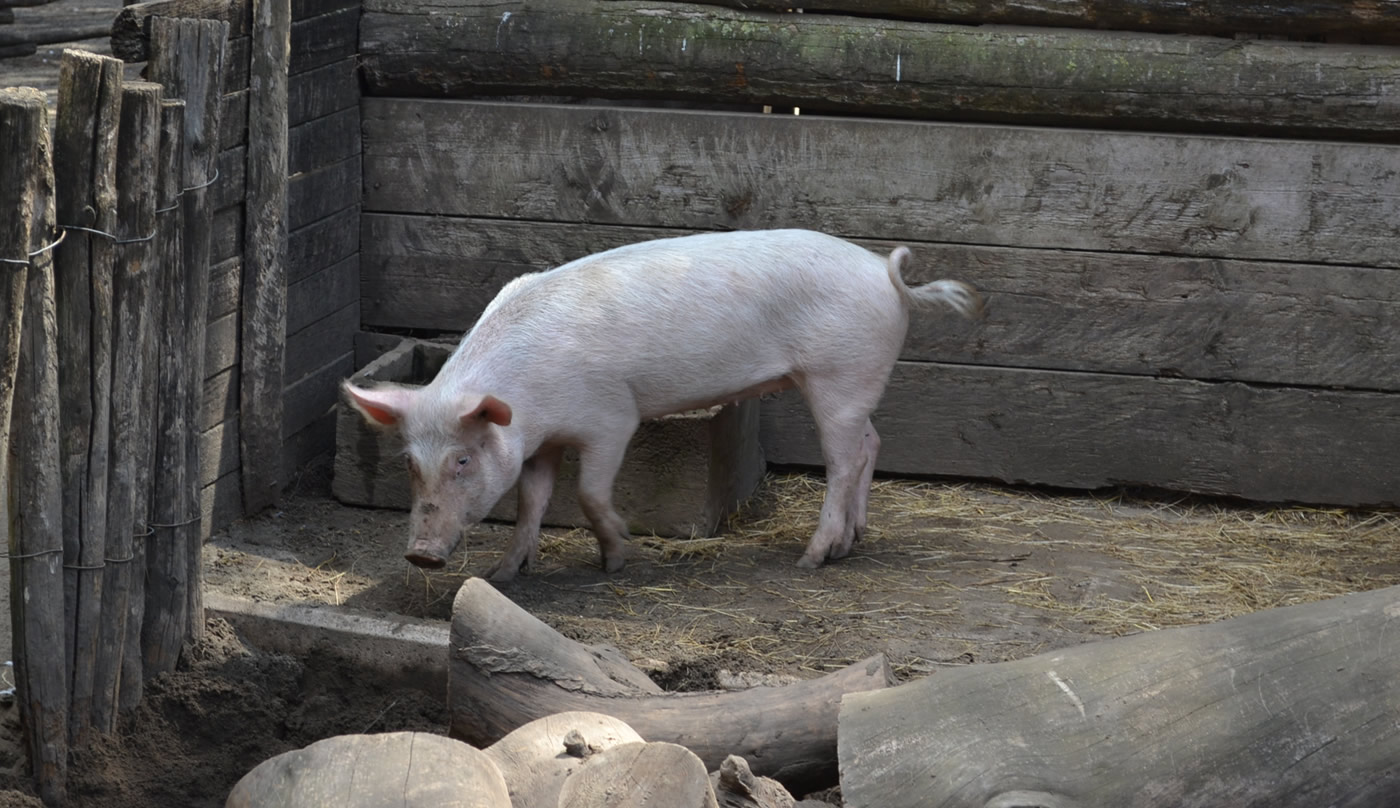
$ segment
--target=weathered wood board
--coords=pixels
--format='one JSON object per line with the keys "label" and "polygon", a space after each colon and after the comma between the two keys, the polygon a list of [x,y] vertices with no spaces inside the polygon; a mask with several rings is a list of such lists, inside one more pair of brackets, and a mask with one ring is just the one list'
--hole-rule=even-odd
{"label": "weathered wood board", "polygon": [[358,106],[360,95],[356,59],[345,59],[289,77],[288,101],[289,124],[296,125],[346,109]]}
{"label": "weathered wood board", "polygon": [[288,241],[288,283],[295,283],[319,271],[349,258],[358,252],[360,240],[360,210],[357,205],[353,205],[289,233]]}
{"label": "weathered wood board", "polygon": [[361,158],[357,155],[316,170],[290,178],[288,186],[288,224],[290,230],[294,230],[344,210],[357,202],[355,189],[361,186]]}
{"label": "weathered wood board", "polygon": [[669,110],[368,98],[363,105],[365,210],[700,229],[804,226],[838,235],[881,239],[1400,267],[1400,146],[1259,140],[773,115],[743,115]]}
{"label": "weathered wood board", "polygon": [[1048,28],[1035,29],[936,24],[851,16],[770,14],[677,3],[559,0],[546,4],[461,2],[457,0],[367,0],[359,33],[367,93],[382,96],[468,97],[486,94],[536,94],[615,98],[655,98],[798,106],[807,110],[954,120],[1255,134],[1299,134],[1395,141],[1400,102],[1389,89],[1400,81],[1400,53],[1391,48],[1184,36],[1151,38],[1132,33]]}
{"label": "weathered wood board", "polygon": [[[1141,485],[1270,501],[1294,500],[1349,505],[1394,505],[1400,502],[1400,469],[1394,461],[1395,446],[1400,445],[1400,396],[1378,392],[1340,391],[1158,378],[899,361],[873,423],[884,441],[876,469],[895,474],[939,474],[1088,489],[1120,485]],[[819,446],[804,402],[793,393],[763,401],[760,432],[766,457],[774,464],[821,466]]]}
{"label": "weathered wood board", "polygon": [[[988,297],[987,315],[981,321],[966,321],[940,309],[914,313],[902,359],[1400,391],[1400,291],[1400,274],[1388,269],[1091,252],[910,243],[914,253],[904,270],[910,284],[949,276],[970,282]],[[514,277],[625,244],[693,232],[636,227],[367,213],[362,219],[360,287],[363,323],[368,328],[413,328],[465,332],[497,292]],[[896,242],[855,239],[884,255]]]}
{"label": "weathered wood board", "polygon": [[288,133],[288,171],[291,176],[320,168],[360,154],[360,127],[358,106],[349,108],[293,126]]}
{"label": "weathered wood board", "polygon": [[844,697],[839,715],[838,743],[844,803],[851,808],[952,808],[956,806],[1091,806],[1296,808],[1393,805],[1400,796],[1399,739],[1393,718],[1400,706],[1400,645],[1389,632],[1400,609],[1400,588],[1392,587],[1303,605],[1272,609],[1209,625],[1142,633],[992,665],[958,666],[896,688]]}

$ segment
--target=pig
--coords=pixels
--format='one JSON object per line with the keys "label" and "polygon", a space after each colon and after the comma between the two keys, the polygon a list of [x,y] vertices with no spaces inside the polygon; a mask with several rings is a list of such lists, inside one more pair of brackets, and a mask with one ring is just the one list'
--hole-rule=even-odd
{"label": "pig", "polygon": [[900,275],[909,250],[898,246],[886,258],[839,238],[807,230],[788,229],[701,234],[636,243],[582,258],[554,269],[515,278],[494,298],[433,380],[423,387],[342,385],[345,397],[375,428],[398,431],[403,440],[413,495],[406,560],[423,568],[443,567],[468,526],[480,521],[513,484],[519,483],[517,520],[509,547],[486,575],[499,582],[538,565],[539,528],[565,447],[576,447],[580,463],[578,499],[599,543],[602,569],[613,572],[623,568],[627,526],[612,505],[612,486],[631,436],[643,420],[796,388],[804,396],[818,429],[828,480],[818,526],[797,564],[810,569],[847,555],[866,530],[868,496],[880,440],[870,422],[906,335],[910,309],[941,303],[970,318],[981,312],[982,298],[966,283],[944,279],[910,289]]}

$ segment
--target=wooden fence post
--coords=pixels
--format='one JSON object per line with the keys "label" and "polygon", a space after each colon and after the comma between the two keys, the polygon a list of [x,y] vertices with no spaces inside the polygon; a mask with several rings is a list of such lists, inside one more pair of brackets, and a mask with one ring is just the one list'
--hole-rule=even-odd
{"label": "wooden fence post", "polygon": [[200,552],[204,533],[201,523],[199,443],[200,409],[204,384],[204,360],[207,324],[212,208],[208,186],[216,181],[228,22],[212,20],[152,18],[148,77],[164,85],[168,95],[186,100],[185,158],[183,162],[184,214],[183,257],[187,283],[187,346],[191,346],[188,368],[191,382],[186,392],[186,485],[190,490],[191,510],[181,520],[193,520],[176,531],[186,545],[185,593],[187,600],[186,637],[194,642],[202,639],[204,626]]}
{"label": "wooden fence post", "polygon": [[[55,231],[54,178],[45,97],[36,90],[0,91],[0,161],[18,160],[21,170],[0,172],[0,177],[21,177],[24,184],[19,204],[0,203],[6,217],[17,212],[32,255],[26,279],[24,313],[13,401],[14,444],[6,454],[14,483],[7,518],[11,572],[11,618],[14,629],[14,671],[27,747],[41,798],[48,805],[60,805],[65,799],[69,694],[65,646],[59,639],[65,636],[63,514],[58,411],[59,404],[55,296],[52,252],[41,251]],[[0,193],[10,194],[8,186],[0,186]]]}
{"label": "wooden fence post", "polygon": [[283,375],[286,334],[287,273],[288,75],[291,19],[290,0],[253,0],[253,17],[250,86],[258,89],[250,94],[248,120],[247,186],[241,341],[239,426],[244,511],[251,514],[275,503],[280,495],[282,482]]}
{"label": "wooden fence post", "polygon": [[118,173],[122,180],[118,193],[118,218],[124,239],[118,243],[113,279],[113,333],[107,532],[104,577],[92,700],[92,724],[99,732],[115,732],[132,573],[136,499],[148,497],[148,492],[137,488],[138,480],[150,478],[137,471],[151,437],[147,413],[143,409],[144,356],[150,330],[149,301],[151,294],[151,240],[155,234],[155,184],[159,138],[161,86],[151,82],[136,82],[123,89],[117,157]]}
{"label": "wooden fence post", "polygon": [[[76,741],[88,729],[103,575],[108,459],[108,427],[111,374],[111,274],[115,246],[110,236],[71,230],[56,255],[60,388],[64,493],[65,595],[72,694],[69,716],[71,738]],[[62,53],[54,157],[58,192],[57,211],[60,226],[89,228],[111,235],[116,227],[115,159],[121,87],[121,61],[72,49]]]}
{"label": "wooden fence post", "polygon": [[183,181],[184,127],[185,103],[181,100],[166,100],[162,106],[159,178],[161,208],[176,206],[162,217],[156,244],[161,321],[158,331],[157,418],[155,437],[155,468],[150,526],[153,533],[147,539],[146,589],[140,641],[144,678],[174,669],[185,636],[189,605],[184,592],[184,581],[187,574],[186,547],[178,531],[179,522],[188,518],[192,506],[185,474],[197,471],[185,467],[186,390],[189,386],[187,364],[192,353],[185,330],[187,319],[187,287],[184,281],[183,252],[184,208],[179,199]]}

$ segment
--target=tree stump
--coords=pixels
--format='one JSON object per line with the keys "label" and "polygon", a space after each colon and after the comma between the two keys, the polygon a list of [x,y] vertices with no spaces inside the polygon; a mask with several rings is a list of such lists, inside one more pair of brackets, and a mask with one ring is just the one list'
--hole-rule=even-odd
{"label": "tree stump", "polygon": [[1032,807],[1107,806],[1363,806],[1400,804],[1400,734],[1394,730],[1400,710],[1400,634],[1390,623],[1400,616],[1400,586],[1305,605],[1274,609],[1209,625],[1158,631],[1093,643],[1010,662],[948,670],[888,691],[848,695],[840,708],[839,743],[843,795],[848,808],[966,806]]}
{"label": "tree stump", "polygon": [[558,801],[559,808],[718,808],[705,766],[694,753],[682,746],[669,743],[629,743],[612,747],[596,755],[579,771],[564,781]]}
{"label": "tree stump", "polygon": [[591,756],[618,744],[642,742],[642,738],[629,726],[616,718],[598,713],[566,712],[534,720],[513,731],[485,750],[501,772],[509,789],[512,808],[557,808],[564,781]]}

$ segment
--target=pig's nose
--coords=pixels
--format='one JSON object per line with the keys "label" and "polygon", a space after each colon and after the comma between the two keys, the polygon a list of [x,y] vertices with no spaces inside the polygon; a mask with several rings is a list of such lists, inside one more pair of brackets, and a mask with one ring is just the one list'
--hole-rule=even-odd
{"label": "pig's nose", "polygon": [[416,566],[427,569],[439,569],[445,566],[447,562],[447,555],[434,548],[430,542],[415,542],[404,555],[405,559]]}

